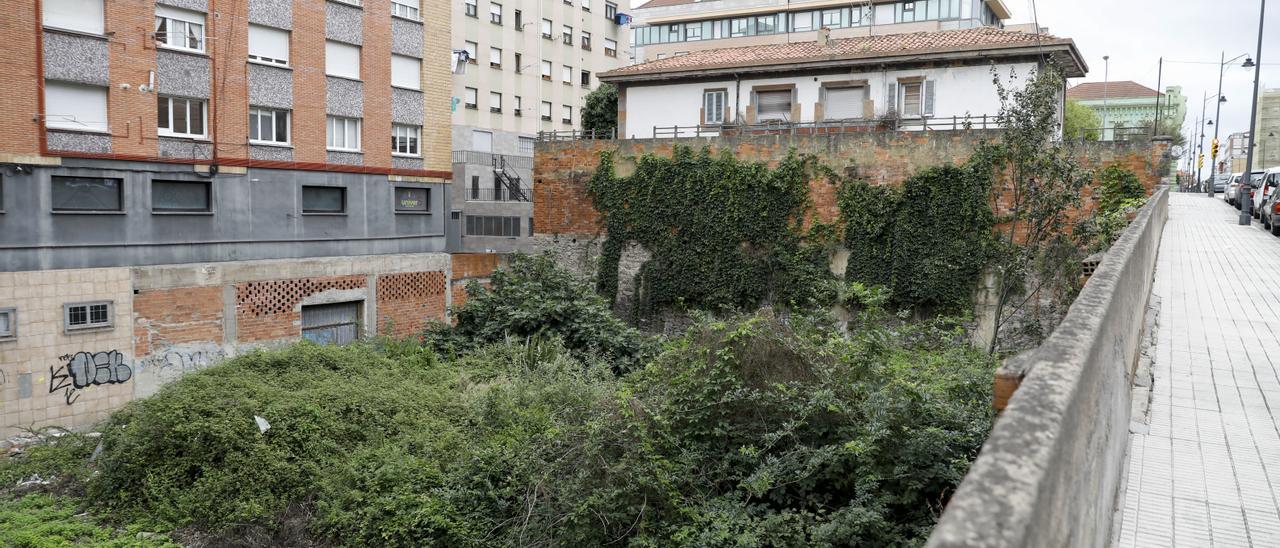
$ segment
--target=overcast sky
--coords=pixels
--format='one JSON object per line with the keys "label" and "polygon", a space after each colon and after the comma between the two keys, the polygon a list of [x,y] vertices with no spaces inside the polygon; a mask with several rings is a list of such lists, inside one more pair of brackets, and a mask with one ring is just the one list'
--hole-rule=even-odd
{"label": "overcast sky", "polygon": [[[1071,82],[1104,81],[1104,55],[1110,55],[1109,81],[1132,80],[1151,88],[1157,85],[1158,58],[1164,56],[1163,86],[1182,85],[1189,113],[1182,132],[1187,133],[1200,113],[1203,93],[1216,94],[1220,53],[1225,52],[1228,59],[1243,53],[1256,56],[1260,0],[1036,0],[1039,24],[1055,36],[1073,39],[1089,66],[1088,76]],[[1239,66],[1243,58],[1226,70],[1223,80],[1223,94],[1229,101],[1222,105],[1220,138],[1225,147],[1226,136],[1234,131],[1248,131],[1252,72]],[[1280,89],[1280,0],[1272,0],[1267,7],[1265,36],[1262,53],[1261,86]],[[1005,0],[1015,23],[1032,21],[1032,0]],[[1208,118],[1213,119],[1214,102],[1208,101]],[[1206,130],[1205,149],[1212,137],[1212,126]]]}

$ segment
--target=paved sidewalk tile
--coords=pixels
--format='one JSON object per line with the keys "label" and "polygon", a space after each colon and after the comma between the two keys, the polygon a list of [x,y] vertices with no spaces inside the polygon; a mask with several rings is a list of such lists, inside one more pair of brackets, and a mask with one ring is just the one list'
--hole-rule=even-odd
{"label": "paved sidewalk tile", "polygon": [[1237,213],[1222,201],[1201,195],[1174,193],[1169,200],[1170,211],[1157,262],[1153,292],[1162,299],[1147,433],[1131,435],[1124,507],[1117,514],[1115,541],[1122,547],[1155,546],[1280,547],[1280,372],[1280,240],[1254,224],[1249,227],[1238,226]]}

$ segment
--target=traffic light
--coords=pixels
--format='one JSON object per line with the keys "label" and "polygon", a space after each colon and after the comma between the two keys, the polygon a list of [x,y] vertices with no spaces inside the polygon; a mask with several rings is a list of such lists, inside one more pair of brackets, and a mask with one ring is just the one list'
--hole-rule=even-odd
{"label": "traffic light", "polygon": [[1219,149],[1219,141],[1215,138],[1212,142],[1211,152],[1212,154],[1212,158],[1216,159],[1218,157]]}
{"label": "traffic light", "polygon": [[1203,168],[1204,161],[1204,157],[1203,153],[1198,154],[1197,169]]}

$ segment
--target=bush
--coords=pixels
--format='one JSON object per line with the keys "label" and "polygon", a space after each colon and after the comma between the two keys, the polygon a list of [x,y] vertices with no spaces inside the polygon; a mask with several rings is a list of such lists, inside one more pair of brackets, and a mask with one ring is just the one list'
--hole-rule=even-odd
{"label": "bush", "polygon": [[1104,214],[1113,212],[1126,206],[1126,202],[1144,199],[1147,195],[1146,190],[1143,186],[1134,172],[1118,165],[1111,165],[1103,170],[1100,175],[1100,186],[1099,213]]}
{"label": "bush", "polygon": [[603,359],[621,370],[633,367],[646,353],[653,344],[613,315],[608,303],[587,285],[546,255],[534,256],[515,255],[507,267],[496,270],[491,277],[491,289],[472,283],[467,286],[468,298],[464,305],[453,310],[457,323],[453,327],[438,325],[430,329],[425,340],[428,346],[444,351],[455,352],[502,341],[509,337],[523,338],[540,335],[560,336],[567,348],[582,360]]}

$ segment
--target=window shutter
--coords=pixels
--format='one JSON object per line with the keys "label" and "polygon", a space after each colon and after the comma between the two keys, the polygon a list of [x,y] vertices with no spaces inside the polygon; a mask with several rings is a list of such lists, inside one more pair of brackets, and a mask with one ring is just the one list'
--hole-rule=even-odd
{"label": "window shutter", "polygon": [[97,131],[104,132],[108,130],[107,111],[107,88],[58,82],[47,82],[45,86],[45,127],[86,131]]}
{"label": "window shutter", "polygon": [[792,90],[784,90],[782,91],[764,91],[756,93],[757,99],[757,108],[758,118],[760,121],[769,120],[785,120],[790,118],[792,101]]}
{"label": "window shutter", "polygon": [[104,29],[104,9],[102,0],[45,0],[42,5],[43,24],[48,26],[97,34],[102,34]]}
{"label": "window shutter", "polygon": [[859,87],[848,87],[846,88],[831,88],[825,90],[824,107],[824,119],[830,120],[857,119],[862,117],[863,111],[863,102],[865,98],[865,88]]}
{"label": "window shutter", "polygon": [[898,83],[894,82],[890,82],[887,86],[886,105],[886,114],[890,112],[897,112]]}
{"label": "window shutter", "polygon": [[924,99],[923,116],[932,116],[934,113],[934,81],[930,80],[926,80],[923,84],[924,92]]}
{"label": "window shutter", "polygon": [[288,31],[256,25],[249,25],[249,55],[265,61],[276,62],[287,65],[289,57],[289,39],[290,35]]}
{"label": "window shutter", "polygon": [[413,89],[421,89],[421,61],[416,58],[394,54],[391,56],[392,80],[392,85],[397,87]]}

